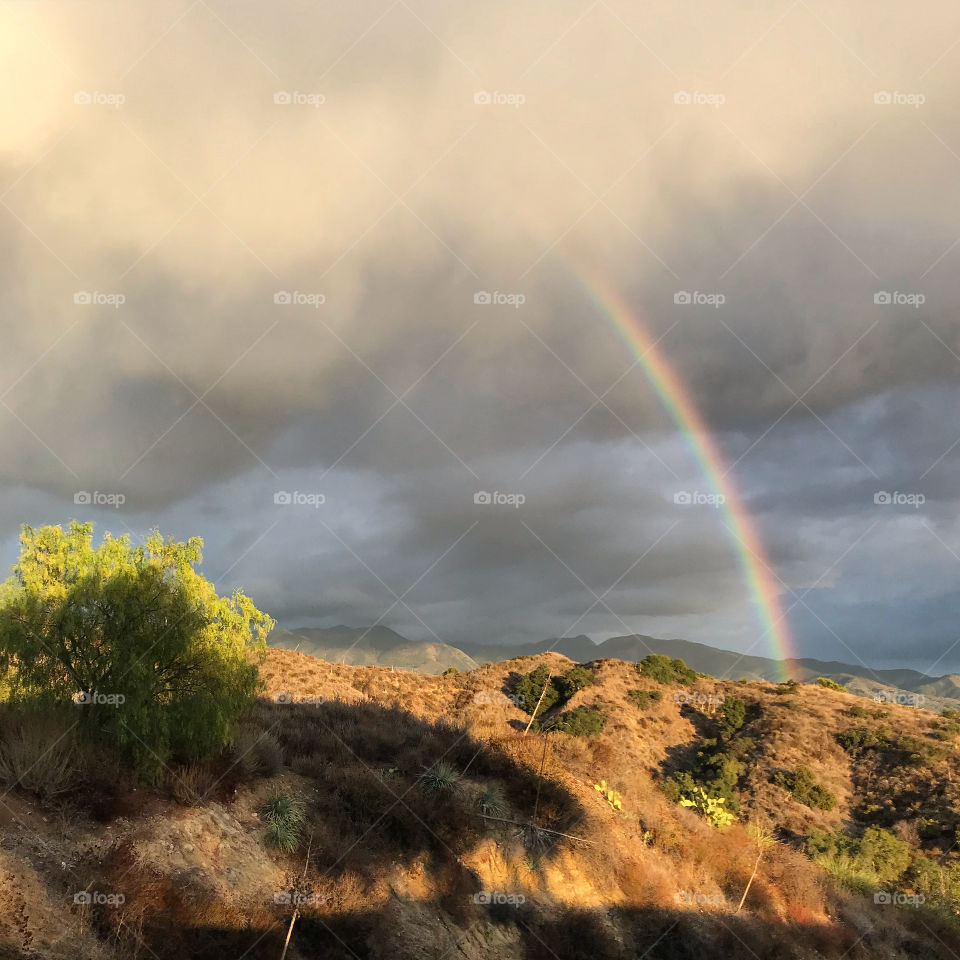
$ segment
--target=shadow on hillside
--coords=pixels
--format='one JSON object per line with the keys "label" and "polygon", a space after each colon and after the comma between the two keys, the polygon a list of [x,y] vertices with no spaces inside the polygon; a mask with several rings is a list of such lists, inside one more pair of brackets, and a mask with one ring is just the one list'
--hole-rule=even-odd
{"label": "shadow on hillside", "polygon": [[[726,960],[795,960],[906,956],[935,960],[953,935],[943,924],[928,916],[921,923],[915,911],[905,911],[893,943],[890,929],[871,928],[862,939],[851,927],[832,924],[775,922],[769,919],[692,910],[637,907],[606,910],[552,908],[546,912],[529,903],[490,905],[476,903],[473,896],[466,896],[458,917],[451,916],[448,900],[411,901],[394,897],[383,911],[357,910],[334,914],[303,914],[294,925],[288,960],[443,960],[454,957],[529,960],[695,960],[722,956]],[[189,956],[194,960],[215,960],[241,956],[248,960],[275,960],[280,954],[290,920],[282,918],[264,929],[228,930],[206,927],[172,930],[158,926],[143,929],[150,952],[160,960]]]}

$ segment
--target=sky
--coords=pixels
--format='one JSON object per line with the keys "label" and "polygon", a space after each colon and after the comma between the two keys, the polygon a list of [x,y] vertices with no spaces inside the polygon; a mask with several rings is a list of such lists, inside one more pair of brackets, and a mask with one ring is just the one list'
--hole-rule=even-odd
{"label": "sky", "polygon": [[[614,0],[463,4],[418,0],[318,4],[155,0],[149,3],[11,2],[0,4],[0,275],[0,562],[14,563],[20,526],[93,520],[99,532],[203,537],[204,571],[224,591],[241,588],[285,627],[384,624],[417,639],[484,642],[635,633],[684,638],[769,657],[781,651],[877,667],[907,666],[938,675],[960,670],[960,324],[960,7],[941,2],[635,3]],[[773,641],[738,561],[736,534],[685,434],[583,276],[599,277],[628,307],[698,410],[763,547],[751,560],[774,587],[785,648]]]}

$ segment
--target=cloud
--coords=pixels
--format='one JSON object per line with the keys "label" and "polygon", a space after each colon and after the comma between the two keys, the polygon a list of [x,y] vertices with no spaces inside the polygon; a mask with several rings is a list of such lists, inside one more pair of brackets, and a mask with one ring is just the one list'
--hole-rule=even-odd
{"label": "cloud", "polygon": [[[576,278],[579,266],[598,271],[631,303],[712,427],[760,528],[788,607],[812,583],[846,599],[844,642],[870,653],[878,583],[937,618],[948,581],[930,574],[938,538],[960,553],[952,525],[958,449],[952,423],[960,349],[955,285],[957,64],[941,42],[957,28],[949,4],[875,17],[873,6],[766,11],[749,2],[694,17],[665,2],[638,12],[620,3],[466,7],[432,2],[387,8],[361,3],[339,12],[161,2],[145,9],[6,4],[0,13],[7,71],[1,189],[3,351],[0,355],[0,467],[6,526],[68,517],[76,490],[123,491],[126,523],[205,535],[210,565],[248,575],[262,603],[285,622],[386,619],[416,633],[476,639],[577,631],[669,633],[738,647],[764,643],[722,517],[677,520],[671,492],[705,483],[632,353]],[[871,498],[881,490],[925,490],[929,503],[905,533]],[[273,490],[332,490],[322,514],[277,523]],[[524,493],[522,512],[477,515],[471,496],[482,488]],[[917,563],[888,581],[883,556],[893,543]],[[798,643],[822,644],[808,617],[797,619]],[[676,302],[678,292],[724,298],[722,306]],[[851,547],[863,524],[877,521],[877,535]],[[944,631],[917,630],[931,651]]]}

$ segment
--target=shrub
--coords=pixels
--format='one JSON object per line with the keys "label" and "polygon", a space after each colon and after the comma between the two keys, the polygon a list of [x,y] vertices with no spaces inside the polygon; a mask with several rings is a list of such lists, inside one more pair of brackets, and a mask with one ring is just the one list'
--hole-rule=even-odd
{"label": "shrub", "polygon": [[743,726],[746,718],[746,706],[744,700],[733,697],[725,697],[721,706],[721,715],[720,727],[721,735],[725,738],[729,738]]}
{"label": "shrub", "polygon": [[[550,676],[549,668],[544,664],[529,673],[523,676],[514,684],[513,691],[519,708],[532,715],[540,701],[539,714],[545,713],[560,700],[560,694]],[[544,696],[540,703],[541,692]]]}
{"label": "shrub", "polygon": [[0,673],[10,685],[10,699],[57,706],[85,696],[123,697],[108,706],[83,708],[77,715],[83,731],[124,756],[142,774],[156,780],[170,759],[189,761],[214,754],[229,742],[234,720],[252,703],[259,684],[251,653],[262,653],[273,621],[240,592],[226,598],[218,597],[213,585],[193,568],[202,561],[202,540],[194,538],[183,544],[154,533],[142,545],[133,546],[128,535],[115,540],[108,532],[99,546],[92,546],[92,525],[73,522],[66,533],[58,526],[21,528],[20,556],[0,594]]}
{"label": "shrub", "polygon": [[774,775],[773,780],[775,784],[788,790],[796,801],[814,809],[829,811],[836,807],[837,801],[832,792],[816,782],[812,772],[808,767],[801,765],[790,771],[781,771]]}
{"label": "shrub", "polygon": [[701,787],[696,789],[689,794],[680,797],[679,802],[681,806],[693,808],[713,826],[719,828],[728,827],[736,818],[732,812],[724,807],[725,799],[721,797],[712,797]]}
{"label": "shrub", "polygon": [[572,668],[561,677],[554,680],[561,698],[565,701],[570,699],[575,693],[596,682],[594,672],[588,668],[578,665]]}
{"label": "shrub", "polygon": [[647,691],[636,689],[627,691],[627,696],[641,709],[646,709],[651,703],[661,701],[663,696],[662,691],[658,690]]}
{"label": "shrub", "polygon": [[460,671],[456,666],[451,666],[443,670],[441,674],[443,676],[447,676],[456,675],[460,673]]}
{"label": "shrub", "polygon": [[605,719],[603,711],[596,707],[580,706],[562,713],[541,725],[541,729],[549,729],[565,733],[572,736],[583,737],[598,737],[603,730]]}
{"label": "shrub", "polygon": [[682,659],[669,657],[661,654],[650,654],[642,659],[637,665],[637,669],[642,675],[650,677],[660,683],[666,685],[672,685],[676,684],[687,685],[693,684],[697,679],[697,675],[695,671],[688,667]]}
{"label": "shrub", "polygon": [[799,686],[797,681],[793,679],[789,679],[780,683],[779,683],[775,689],[775,693],[779,695],[790,695],[795,694]]}
{"label": "shrub", "polygon": [[888,736],[884,731],[863,727],[858,727],[845,730],[836,735],[837,742],[846,752],[856,752],[860,750],[873,749],[887,746],[889,742]]}
{"label": "shrub", "polygon": [[8,788],[17,787],[36,794],[43,799],[49,799],[75,788],[77,781],[77,751],[72,726],[49,715],[24,717],[17,720],[6,720],[7,725],[0,740],[0,781]]}
{"label": "shrub", "polygon": [[267,825],[267,841],[285,853],[293,852],[299,845],[301,833],[305,819],[305,814],[302,801],[288,793],[280,792],[273,795],[264,806],[263,815]]}
{"label": "shrub", "polygon": [[841,692],[848,692],[846,687],[830,678],[826,677],[818,677],[816,683],[820,686],[829,689]]}
{"label": "shrub", "polygon": [[949,720],[960,720],[960,711],[953,709],[945,709],[941,712],[941,716]]}
{"label": "shrub", "polygon": [[477,805],[482,813],[488,816],[497,817],[503,817],[509,809],[505,792],[499,784],[493,783],[486,786],[477,797]]}
{"label": "shrub", "polygon": [[248,778],[257,777],[269,778],[278,775],[283,765],[283,751],[278,741],[270,733],[245,726],[235,735],[232,751],[232,763],[235,763],[241,775]]}
{"label": "shrub", "polygon": [[428,792],[447,793],[456,792],[460,786],[461,775],[457,769],[449,763],[440,761],[421,774],[420,783]]}

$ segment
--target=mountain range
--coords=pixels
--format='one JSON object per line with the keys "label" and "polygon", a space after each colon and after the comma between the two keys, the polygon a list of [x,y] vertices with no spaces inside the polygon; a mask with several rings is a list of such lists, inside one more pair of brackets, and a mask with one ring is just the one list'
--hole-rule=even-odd
{"label": "mountain range", "polygon": [[868,666],[805,657],[781,661],[756,655],[742,654],[687,640],[655,638],[638,634],[611,638],[598,643],[584,635],[524,644],[493,644],[471,643],[457,647],[442,642],[411,640],[382,625],[364,628],[341,625],[329,628],[276,629],[269,638],[270,647],[300,651],[328,661],[353,665],[372,664],[436,675],[451,667],[464,672],[483,664],[555,651],[580,664],[601,659],[637,661],[652,652],[682,659],[698,672],[725,679],[780,681],[786,674],[801,682],[813,682],[819,677],[829,677],[859,696],[894,699],[936,710],[960,708],[960,673],[933,677],[911,669],[873,669]]}

